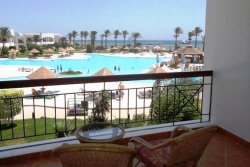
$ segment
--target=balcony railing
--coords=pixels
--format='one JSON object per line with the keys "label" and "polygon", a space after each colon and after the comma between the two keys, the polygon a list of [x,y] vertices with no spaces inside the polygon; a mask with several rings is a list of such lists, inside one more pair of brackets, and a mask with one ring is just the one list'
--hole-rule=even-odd
{"label": "balcony railing", "polygon": [[[0,140],[5,141],[15,139],[30,138],[37,137],[39,140],[53,138],[61,132],[65,135],[69,135],[82,125],[87,124],[92,121],[105,121],[122,125],[126,128],[159,124],[167,124],[167,126],[173,126],[177,124],[184,124],[210,121],[211,91],[212,93],[212,71],[199,71],[195,72],[168,73],[150,74],[120,75],[97,77],[98,76],[75,78],[63,78],[40,80],[32,80],[4,81],[0,82],[0,89],[21,88],[26,92],[24,96],[18,97],[5,98],[1,97],[0,102],[2,108],[0,123]],[[27,90],[31,91],[30,87],[47,86],[55,90],[61,85],[67,85],[66,91],[47,91],[47,93],[41,93],[35,96],[29,92],[27,95]],[[126,84],[124,89],[118,89],[117,86],[120,81],[125,81]],[[92,85],[99,83],[97,89],[91,89]],[[10,111],[3,114],[4,109]],[[79,84],[82,89],[78,90]]]}

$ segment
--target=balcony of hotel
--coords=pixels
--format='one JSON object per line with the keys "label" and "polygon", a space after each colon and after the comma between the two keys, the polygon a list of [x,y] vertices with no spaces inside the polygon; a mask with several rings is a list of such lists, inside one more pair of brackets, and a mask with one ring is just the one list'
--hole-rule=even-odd
{"label": "balcony of hotel", "polygon": [[[61,166],[60,162],[51,154],[51,150],[65,143],[79,143],[74,134],[66,133],[66,137],[55,139],[57,120],[64,120],[69,118],[73,122],[65,132],[70,132],[82,125],[88,123],[88,116],[84,114],[79,116],[74,114],[76,113],[77,105],[73,105],[73,114],[68,116],[69,108],[68,99],[73,99],[73,104],[78,103],[78,97],[82,101],[89,101],[88,106],[82,105],[83,114],[87,109],[90,116],[95,102],[104,97],[107,92],[110,98],[110,112],[106,114],[109,122],[119,124],[125,128],[125,135],[117,144],[127,145],[130,138],[138,135],[148,141],[152,141],[169,137],[173,128],[179,125],[183,125],[193,128],[197,128],[212,124],[216,124],[219,128],[205,150],[197,166],[231,167],[235,166],[240,167],[248,166],[250,159],[250,148],[249,144],[250,136],[249,129],[250,125],[249,86],[250,81],[249,74],[249,20],[250,2],[246,0],[237,1],[229,0],[212,1],[207,0],[206,26],[205,69],[210,69],[214,71],[207,71],[176,73],[156,74],[144,74],[98,77],[68,78],[26,81],[6,81],[0,83],[1,89],[12,88],[22,88],[39,87],[43,86],[47,89],[56,90],[62,85],[70,85],[66,92],[54,92],[54,94],[40,95],[39,99],[31,95],[21,97],[21,114],[19,118],[10,119],[10,123],[16,123],[20,120],[18,126],[6,130],[2,125],[1,130],[0,166]],[[152,83],[157,80],[155,87],[149,86],[129,86],[129,82],[140,81]],[[117,95],[117,86],[120,81],[126,83],[123,97]],[[171,101],[173,105],[167,110],[158,107]],[[88,84],[100,84],[97,90],[88,90]],[[179,78],[191,79],[193,82],[180,83]],[[24,143],[28,141],[33,141],[37,138],[42,138],[48,136],[47,140]],[[81,85],[83,90],[73,90],[76,84]],[[28,117],[32,124],[31,128],[26,126]],[[160,98],[164,94],[167,98]],[[13,103],[9,98],[9,105]],[[36,129],[42,125],[43,129]],[[163,113],[157,111],[169,111]],[[162,84],[161,80],[167,81]],[[53,123],[48,125],[49,120]],[[105,92],[103,90],[105,82]],[[189,114],[184,115],[184,111]],[[25,144],[15,144],[21,142]]]}

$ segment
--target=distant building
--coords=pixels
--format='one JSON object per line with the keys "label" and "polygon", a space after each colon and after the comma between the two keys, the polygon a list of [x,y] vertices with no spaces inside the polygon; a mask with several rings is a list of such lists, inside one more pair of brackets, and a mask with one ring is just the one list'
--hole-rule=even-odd
{"label": "distant building", "polygon": [[27,41],[31,41],[32,44],[36,43],[33,40],[34,35],[38,35],[40,40],[37,43],[37,45],[45,45],[54,44],[55,42],[59,42],[59,41],[61,37],[61,35],[56,33],[19,33],[16,37],[16,46],[24,45],[25,46],[27,45]]}
{"label": "distant building", "polygon": [[[12,36],[5,44],[6,47],[12,46],[16,46],[18,49],[20,45],[25,46],[27,46],[27,42],[29,41],[33,44],[35,43],[33,39],[34,37],[34,35],[38,35],[40,40],[37,43],[37,45],[45,45],[54,44],[55,42],[59,42],[60,38],[61,38],[61,34],[55,33],[21,33],[14,32],[14,31],[15,30],[11,29],[10,30]],[[4,44],[0,43],[0,47],[2,47],[2,45]]]}

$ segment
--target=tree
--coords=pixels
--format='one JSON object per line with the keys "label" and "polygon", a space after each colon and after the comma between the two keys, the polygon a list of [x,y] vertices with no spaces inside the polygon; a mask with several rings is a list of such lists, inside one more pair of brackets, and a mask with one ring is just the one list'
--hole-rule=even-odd
{"label": "tree", "polygon": [[93,115],[94,116],[90,117],[89,121],[90,123],[93,122],[105,122],[107,120],[106,115],[110,110],[110,96],[109,92],[105,91],[102,91],[102,96],[100,100],[96,100],[95,105],[96,106],[92,109],[93,113]]}
{"label": "tree", "polygon": [[181,27],[176,27],[174,30],[175,35],[174,33],[175,43],[175,51],[177,48],[177,39],[181,33],[182,35],[183,33],[183,29],[182,31]]}
{"label": "tree", "polygon": [[68,46],[67,39],[66,37],[61,37],[60,39],[59,46],[56,48],[63,47],[64,48]]}
{"label": "tree", "polygon": [[190,78],[186,79],[181,78],[174,81],[168,82],[167,80],[163,80],[155,82],[153,89],[153,98],[150,106],[151,108],[151,114],[152,118],[158,122],[163,123],[167,123],[175,121],[184,121],[196,119],[200,116],[201,108],[200,104],[201,102],[198,95],[200,91],[202,83],[200,81],[191,79]]}
{"label": "tree", "polygon": [[38,44],[36,43],[41,41],[40,35],[34,35],[33,38],[34,43],[35,41],[35,45],[36,45]]}
{"label": "tree", "polygon": [[195,49],[197,46],[197,38],[200,34],[201,33],[204,31],[199,27],[195,27],[194,31],[195,37]]}
{"label": "tree", "polygon": [[141,38],[141,34],[138,32],[133,32],[131,35],[133,39],[134,43],[134,49],[136,46],[138,37],[139,38]]}
{"label": "tree", "polygon": [[91,31],[90,35],[91,43],[94,50],[95,47],[95,43],[97,32],[98,31]]}
{"label": "tree", "polygon": [[190,32],[188,32],[188,39],[190,45],[193,35],[194,37],[194,32],[192,31]]}
{"label": "tree", "polygon": [[80,31],[81,44],[81,47],[83,47],[83,45],[82,41],[84,36],[84,31]]}
{"label": "tree", "polygon": [[7,89],[9,90],[1,90],[0,93],[0,117],[1,121],[6,120],[7,120],[7,124],[9,127],[10,123],[10,120],[15,116],[21,112],[22,104],[22,98],[21,98],[24,94],[23,90],[11,89]]}
{"label": "tree", "polygon": [[85,40],[85,49],[86,47],[86,40],[89,34],[88,31],[83,31],[83,36]]}
{"label": "tree", "polygon": [[78,32],[74,30],[72,32],[73,44],[75,44],[75,39],[78,34]]}
{"label": "tree", "polygon": [[86,49],[87,54],[88,53],[92,53],[93,52],[93,48],[92,44],[87,44]]}
{"label": "tree", "polygon": [[117,40],[118,36],[122,35],[120,34],[122,33],[118,30],[115,30],[114,33],[115,42],[115,46],[117,46]]}
{"label": "tree", "polygon": [[[4,43],[3,44],[3,47],[2,48],[6,47],[5,46],[6,41],[7,42],[10,37],[11,39],[11,33],[8,27],[1,27],[0,30],[0,42]],[[4,54],[4,50],[3,48],[1,52],[2,57]]]}
{"label": "tree", "polygon": [[107,39],[109,35],[110,37],[110,29],[109,31],[108,29],[104,31],[105,39],[105,49],[107,49]]}
{"label": "tree", "polygon": [[102,34],[100,35],[101,39],[101,51],[103,48],[103,39],[105,36],[105,34]]}
{"label": "tree", "polygon": [[122,34],[124,39],[123,43],[123,47],[125,47],[125,40],[128,34],[129,34],[128,31],[124,30],[123,29]]}
{"label": "tree", "polygon": [[72,42],[72,37],[73,37],[72,33],[68,33],[68,38],[71,45]]}

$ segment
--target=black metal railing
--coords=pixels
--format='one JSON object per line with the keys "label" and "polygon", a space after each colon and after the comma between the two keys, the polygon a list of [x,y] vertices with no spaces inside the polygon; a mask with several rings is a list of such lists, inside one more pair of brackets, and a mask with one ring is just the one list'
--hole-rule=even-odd
{"label": "black metal railing", "polygon": [[[149,74],[121,75],[98,77],[66,78],[57,79],[37,80],[7,81],[0,82],[0,89],[19,88],[24,90],[25,95],[13,97],[0,97],[0,140],[2,141],[15,139],[30,138],[30,142],[35,137],[42,139],[54,138],[56,133],[57,137],[70,135],[79,127],[84,124],[95,121],[105,121],[122,125],[126,128],[159,124],[163,123],[172,126],[178,124],[185,124],[210,121],[211,91],[212,93],[212,71],[200,71],[196,72],[192,72]],[[55,90],[60,86],[58,85],[67,85],[64,91],[52,91],[38,92],[38,94],[31,93],[31,87],[44,86],[49,86]],[[99,86],[94,90],[90,87],[95,83],[105,83],[109,83],[109,87],[104,88]],[[120,89],[116,88],[118,83],[113,82],[126,81],[130,86]],[[138,84],[129,84],[135,81]],[[80,84],[81,89],[78,88]]]}

